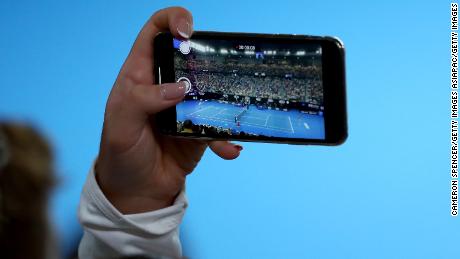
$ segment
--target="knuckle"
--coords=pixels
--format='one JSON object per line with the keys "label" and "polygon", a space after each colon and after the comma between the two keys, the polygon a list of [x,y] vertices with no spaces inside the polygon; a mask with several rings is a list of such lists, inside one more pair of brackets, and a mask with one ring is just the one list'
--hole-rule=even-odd
{"label": "knuckle", "polygon": [[186,14],[188,15],[191,13],[185,8],[180,6],[176,6],[174,7],[173,7],[175,11],[182,14]]}
{"label": "knuckle", "polygon": [[187,9],[181,6],[170,6],[172,7],[168,7],[158,10],[152,14],[151,19],[153,21],[155,21],[157,17],[159,17],[163,15],[163,14],[167,14],[167,16],[171,16],[175,17],[180,16],[184,16],[189,19],[192,20],[192,16],[191,12]]}
{"label": "knuckle", "polygon": [[159,16],[162,12],[166,11],[168,8],[163,8],[161,9],[156,10],[152,15],[151,14],[150,20],[155,20],[155,18]]}
{"label": "knuckle", "polygon": [[139,87],[133,83],[129,83],[122,87],[121,88],[119,94],[120,96],[118,101],[119,105],[124,106],[128,105],[131,106],[137,104],[140,100],[141,95],[139,92]]}
{"label": "knuckle", "polygon": [[130,68],[128,72],[124,72],[119,78],[121,85],[126,86],[132,86],[137,84],[141,84],[141,83],[146,81],[150,81],[151,79],[149,76],[144,70],[135,68],[131,64],[131,70]]}

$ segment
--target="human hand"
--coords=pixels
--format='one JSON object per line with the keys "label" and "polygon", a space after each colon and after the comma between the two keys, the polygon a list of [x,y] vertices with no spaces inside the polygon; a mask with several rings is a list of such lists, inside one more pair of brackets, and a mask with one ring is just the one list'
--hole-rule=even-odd
{"label": "human hand", "polygon": [[225,141],[219,141],[207,142],[199,140],[178,139],[160,134],[151,119],[155,114],[180,102],[185,95],[185,86],[181,83],[174,83],[154,85],[153,62],[153,39],[160,31],[170,31],[175,38],[188,39],[192,33],[192,15],[185,9],[178,7],[171,7],[156,12],[147,22],[139,34],[115,82],[107,102],[99,155],[96,165],[96,178],[102,190],[106,196],[117,209],[126,214],[157,210],[171,205],[182,188],[187,174],[191,173],[198,163],[208,145],[219,156],[225,159],[234,159],[239,156],[242,147]]}

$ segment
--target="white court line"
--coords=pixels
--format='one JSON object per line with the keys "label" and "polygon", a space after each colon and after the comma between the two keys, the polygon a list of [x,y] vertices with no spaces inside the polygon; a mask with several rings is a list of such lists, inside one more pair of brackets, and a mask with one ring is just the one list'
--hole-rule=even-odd
{"label": "white court line", "polygon": [[[245,123],[241,123],[241,125],[246,125],[258,128],[267,129],[278,131],[286,133],[294,133],[292,130],[291,132],[283,128],[274,127],[268,126],[267,127],[259,124],[246,123],[245,121]],[[207,119],[212,121],[223,122],[228,122],[233,123],[233,121],[231,120],[226,119],[222,118],[218,118],[203,116],[202,116],[197,115],[192,117],[198,117],[202,119]]]}
{"label": "white court line", "polygon": [[208,106],[204,108],[191,113],[186,116],[190,116],[198,112],[201,112],[208,109],[213,108],[213,106]]}
{"label": "white court line", "polygon": [[[250,116],[245,114],[240,118],[243,119],[243,118],[245,119],[258,120],[260,121],[265,120],[261,118],[256,116]],[[220,115],[235,117],[236,115],[233,113],[223,113],[221,114]],[[225,110],[227,110],[226,108]]]}
{"label": "white court line", "polygon": [[310,128],[309,126],[305,121],[304,125],[307,130],[311,129]]}
{"label": "white court line", "polygon": [[291,125],[291,130],[293,134],[294,132],[294,128],[292,128],[291,116],[288,116],[289,121],[289,125]]}
{"label": "white court line", "polygon": [[290,127],[293,134],[294,132],[291,120],[290,116],[288,116],[288,121],[289,119]]}
{"label": "white court line", "polygon": [[268,122],[268,121],[271,115],[269,114],[266,119],[265,124],[266,127]]}
{"label": "white court line", "polygon": [[228,110],[224,108],[222,109],[214,115],[210,117],[215,117],[224,112]]}
{"label": "white court line", "polygon": [[[214,116],[218,115],[223,112],[227,111],[227,109],[223,108],[224,109],[219,109],[219,112],[212,116],[208,116],[200,115],[201,114],[193,115],[196,113],[201,112],[207,110],[211,108],[217,108],[212,106],[209,106],[191,113],[186,116],[197,117],[204,119],[208,119],[213,121],[224,122],[228,122],[233,123],[233,120],[229,120],[224,118],[217,118]],[[275,127],[271,126],[267,126],[268,122],[268,120],[271,115],[269,114],[266,120],[266,121],[265,125],[259,124],[250,123],[246,122],[240,124],[242,125],[246,125],[258,128],[263,128],[288,133],[286,132],[290,132],[284,128]],[[262,118],[250,116],[244,116],[243,114],[243,117],[248,118],[254,118],[259,120],[263,120]],[[291,133],[294,133],[290,117],[288,117],[290,124],[291,129]]]}

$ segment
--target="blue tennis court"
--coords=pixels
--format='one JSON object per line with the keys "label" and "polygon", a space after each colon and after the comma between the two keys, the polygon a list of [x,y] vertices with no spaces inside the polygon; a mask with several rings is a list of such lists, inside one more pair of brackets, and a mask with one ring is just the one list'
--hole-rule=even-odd
{"label": "blue tennis court", "polygon": [[[295,110],[285,111],[265,109],[261,110],[251,104],[248,109],[228,103],[223,103],[216,101],[210,101],[188,100],[180,103],[176,106],[177,114],[177,119],[180,121],[191,120],[194,124],[203,125],[211,125],[217,127],[230,128],[234,132],[242,132],[275,137],[296,138],[325,139],[324,122],[324,117],[321,115],[312,115],[299,112]],[[236,115],[239,115],[239,126],[235,121]]]}

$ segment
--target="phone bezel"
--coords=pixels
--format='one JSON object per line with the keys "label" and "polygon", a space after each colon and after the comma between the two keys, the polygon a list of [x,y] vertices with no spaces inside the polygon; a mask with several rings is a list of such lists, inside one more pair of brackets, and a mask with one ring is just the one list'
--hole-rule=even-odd
{"label": "phone bezel", "polygon": [[[345,52],[343,43],[337,37],[328,37],[301,35],[273,34],[237,33],[202,31],[195,31],[191,39],[227,39],[247,41],[256,38],[266,38],[273,41],[286,42],[293,42],[297,43],[305,41],[320,44],[322,48],[322,68],[324,108],[325,139],[312,139],[248,136],[231,135],[227,138],[219,137],[211,137],[193,133],[181,133],[177,132],[176,115],[176,107],[174,106],[163,111],[155,115],[155,124],[161,133],[178,137],[195,138],[207,140],[230,140],[258,142],[281,143],[295,144],[338,145],[343,143],[348,136],[347,127],[345,64]],[[157,35],[153,41],[154,53],[153,59],[154,63],[154,76],[156,84],[162,83],[175,82],[175,76],[173,58],[173,36],[168,32],[162,32]]]}

